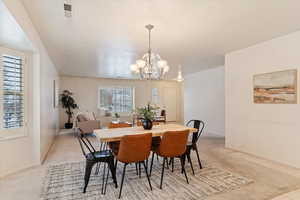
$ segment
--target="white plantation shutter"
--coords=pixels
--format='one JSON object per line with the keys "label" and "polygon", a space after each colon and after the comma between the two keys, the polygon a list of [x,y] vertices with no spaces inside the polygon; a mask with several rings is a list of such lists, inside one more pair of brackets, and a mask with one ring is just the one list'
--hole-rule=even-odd
{"label": "white plantation shutter", "polygon": [[0,96],[0,126],[1,133],[16,134],[24,134],[25,118],[25,86],[24,88],[25,80],[25,74],[24,65],[25,57],[9,51],[0,51],[1,55],[0,70],[0,83],[1,87]]}

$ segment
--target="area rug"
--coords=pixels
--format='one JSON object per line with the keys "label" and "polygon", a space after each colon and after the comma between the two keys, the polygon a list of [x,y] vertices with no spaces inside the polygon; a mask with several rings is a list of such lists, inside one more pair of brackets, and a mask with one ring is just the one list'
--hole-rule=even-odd
{"label": "area rug", "polygon": [[[128,165],[124,182],[123,190],[121,199],[126,200],[199,200],[203,200],[212,195],[237,189],[254,181],[247,178],[210,165],[204,162],[204,168],[200,170],[197,160],[193,160],[194,166],[195,174],[193,176],[188,162],[186,166],[187,173],[189,180],[189,184],[187,184],[184,175],[180,173],[180,162],[175,160],[174,173],[169,169],[165,170],[163,186],[163,190],[159,189],[161,170],[161,163],[155,160],[151,178],[153,190],[150,190],[144,171],[142,171],[142,176],[140,179],[136,173],[135,165]],[[48,166],[47,174],[45,178],[41,198],[41,200],[108,200],[117,199],[119,190],[115,188],[110,176],[108,181],[107,190],[105,195],[101,195],[102,181],[102,174],[103,170],[102,166],[97,176],[94,171],[91,175],[90,181],[86,193],[82,193],[83,187],[85,162],[70,162],[68,163],[62,163]],[[121,175],[123,166],[119,163],[117,173],[117,179],[120,184]]]}

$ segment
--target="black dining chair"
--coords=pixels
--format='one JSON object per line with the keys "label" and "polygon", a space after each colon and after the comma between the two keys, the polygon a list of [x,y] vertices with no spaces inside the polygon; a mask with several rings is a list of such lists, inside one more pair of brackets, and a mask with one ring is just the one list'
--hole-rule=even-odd
{"label": "black dining chair", "polygon": [[82,152],[86,159],[86,163],[84,181],[85,181],[84,186],[83,193],[85,193],[88,185],[92,169],[95,164],[102,163],[107,164],[109,169],[108,168],[106,176],[106,180],[105,182],[105,177],[106,165],[104,165],[103,174],[103,178],[102,189],[101,193],[105,195],[106,189],[106,187],[109,174],[109,170],[111,172],[113,180],[114,183],[116,188],[118,187],[116,177],[116,171],[114,165],[114,157],[111,151],[112,150],[102,150],[96,151],[90,141],[87,137],[87,135],[83,134],[80,129],[78,130],[81,132],[77,132],[77,138],[79,142]]}
{"label": "black dining chair", "polygon": [[[187,159],[190,164],[192,169],[192,173],[194,174],[194,171],[192,161],[190,155],[191,155],[191,151],[195,151],[197,156],[198,162],[200,169],[202,169],[202,165],[201,162],[197,145],[197,143],[202,133],[205,126],[205,124],[203,121],[199,120],[191,120],[185,125],[188,126],[194,126],[192,127],[198,130],[195,132],[193,132],[192,139],[192,141],[189,141],[187,145],[186,154]],[[185,159],[184,160],[185,162]]]}

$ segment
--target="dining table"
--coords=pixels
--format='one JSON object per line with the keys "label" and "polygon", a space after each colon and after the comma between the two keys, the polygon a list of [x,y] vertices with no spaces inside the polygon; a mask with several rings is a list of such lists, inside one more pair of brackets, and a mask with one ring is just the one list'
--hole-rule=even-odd
{"label": "dining table", "polygon": [[105,129],[98,129],[94,130],[94,133],[100,141],[101,142],[113,142],[120,141],[123,136],[128,135],[134,135],[148,133],[152,133],[152,137],[161,136],[166,132],[171,131],[176,131],[189,130],[190,132],[191,133],[199,131],[195,128],[182,125],[178,124],[162,124],[160,125],[154,125],[151,130],[146,130],[141,126],[136,126],[123,128]]}
{"label": "dining table", "polygon": [[[102,129],[98,129],[94,130],[94,133],[100,141],[100,142],[104,143],[115,142],[120,141],[123,136],[128,135],[134,135],[148,133],[152,133],[152,137],[161,136],[166,132],[171,131],[178,131],[189,130],[190,132],[191,133],[199,131],[195,128],[182,125],[178,124],[163,124],[161,125],[154,125],[151,130],[146,130],[141,126],[137,126],[122,128]],[[117,182],[116,177],[116,167],[115,169],[111,171],[114,182]]]}

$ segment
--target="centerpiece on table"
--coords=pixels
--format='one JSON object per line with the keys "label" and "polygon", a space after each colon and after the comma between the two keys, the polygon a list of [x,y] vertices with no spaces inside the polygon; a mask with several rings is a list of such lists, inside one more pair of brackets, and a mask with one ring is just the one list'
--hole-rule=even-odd
{"label": "centerpiece on table", "polygon": [[143,127],[146,130],[151,130],[153,125],[153,120],[155,119],[156,113],[156,112],[159,108],[160,107],[153,106],[148,103],[148,105],[144,107],[138,108],[136,110],[136,114],[138,115],[139,119],[141,119]]}

